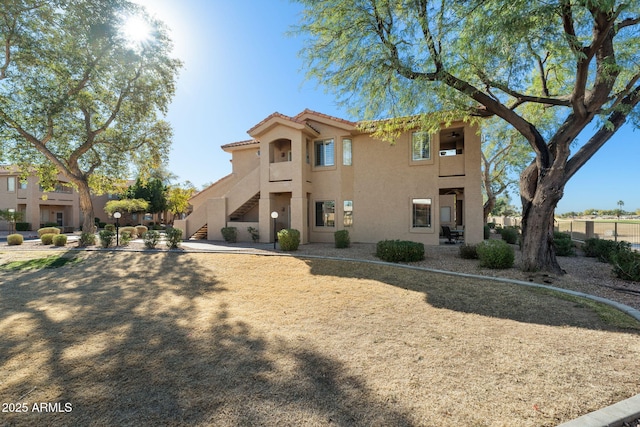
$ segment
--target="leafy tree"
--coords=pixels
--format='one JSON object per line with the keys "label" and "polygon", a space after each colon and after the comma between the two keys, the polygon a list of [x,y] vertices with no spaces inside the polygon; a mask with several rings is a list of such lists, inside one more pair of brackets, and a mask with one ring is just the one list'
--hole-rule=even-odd
{"label": "leafy tree", "polygon": [[143,199],[123,199],[119,200],[111,200],[106,203],[104,209],[107,214],[111,215],[116,212],[127,212],[131,213],[142,212],[147,212],[149,208],[149,202]]}
{"label": "leafy tree", "polygon": [[[536,159],[521,173],[520,188],[523,216],[522,252],[524,269],[561,272],[553,246],[554,211],[569,179],[629,120],[639,125],[640,79],[640,3],[617,0],[578,1],[574,0],[446,1],[414,0],[298,0],[304,7],[302,21],[296,32],[307,36],[301,55],[309,68],[309,75],[334,90],[341,101],[366,118],[423,114],[423,129],[436,130],[440,123],[457,119],[473,120],[496,115],[512,126],[530,145]],[[591,125],[596,129],[586,141],[571,149],[579,134]],[[540,119],[548,114],[554,117],[553,126]]]}
{"label": "leafy tree", "polygon": [[163,182],[159,178],[154,178],[144,181],[139,177],[134,184],[125,191],[124,197],[132,199],[142,199],[149,202],[149,206],[147,212],[152,213],[157,213],[165,211],[167,208],[166,192],[167,188]]}
{"label": "leafy tree", "polygon": [[[17,0],[4,3],[0,13],[0,35],[4,48],[0,57],[0,149],[5,161],[46,171],[56,170],[68,178],[78,191],[83,218],[83,230],[91,231],[95,229],[91,190],[97,194],[110,190],[116,181],[130,175],[129,167],[133,164],[142,175],[166,160],[172,134],[170,126],[159,118],[166,110],[174,93],[175,80],[181,62],[170,57],[171,42],[162,23],[151,19],[136,5],[126,0]],[[135,45],[126,39],[123,24],[129,15],[144,16],[155,31],[145,44]],[[53,183],[40,180],[43,186],[50,187]]]}
{"label": "leafy tree", "polygon": [[516,132],[507,126],[505,122],[493,119],[489,119],[483,123],[483,140],[481,153],[482,161],[481,165],[482,185],[486,198],[483,208],[483,219],[486,224],[488,215],[494,211],[498,198],[517,185],[517,177],[531,161],[531,152],[525,140]]}
{"label": "leafy tree", "polygon": [[169,212],[175,217],[184,213],[189,209],[189,200],[196,191],[195,187],[188,181],[183,184],[169,186],[167,193],[167,207]]}

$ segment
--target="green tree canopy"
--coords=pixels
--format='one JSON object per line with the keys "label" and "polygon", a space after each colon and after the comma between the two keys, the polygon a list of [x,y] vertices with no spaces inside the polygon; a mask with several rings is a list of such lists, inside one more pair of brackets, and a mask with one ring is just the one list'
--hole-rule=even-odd
{"label": "green tree canopy", "polygon": [[104,209],[107,214],[112,215],[116,212],[126,212],[130,213],[145,212],[149,209],[149,202],[143,199],[122,199],[120,200],[111,200],[106,203]]}
{"label": "green tree canopy", "polygon": [[[175,90],[175,82],[180,62],[170,56],[172,45],[164,25],[145,14],[143,9],[126,0],[18,0],[4,3],[0,15],[0,35],[4,48],[0,57],[0,152],[5,162],[47,170],[54,169],[66,176],[79,191],[81,209],[84,215],[83,230],[94,229],[94,214],[89,191],[99,193],[111,189],[114,182],[131,175],[131,165],[143,175],[166,160],[172,135],[171,127],[162,120]],[[126,38],[122,25],[130,15],[140,15],[150,23],[154,33],[146,43],[135,45]]]}
{"label": "green tree canopy", "polygon": [[[495,115],[508,123],[526,140],[535,156],[534,161],[521,173],[520,184],[523,218],[522,252],[524,269],[561,272],[553,246],[553,216],[567,181],[629,120],[637,126],[640,122],[640,2],[619,0],[471,0],[467,1],[397,0],[298,0],[304,7],[301,23],[295,31],[306,38],[301,54],[310,75],[335,92],[339,100],[352,108],[358,116],[368,118],[393,117],[422,114],[424,129],[435,130],[441,123],[457,119],[474,120]],[[580,146],[573,146],[579,134],[593,124],[596,130]]]}

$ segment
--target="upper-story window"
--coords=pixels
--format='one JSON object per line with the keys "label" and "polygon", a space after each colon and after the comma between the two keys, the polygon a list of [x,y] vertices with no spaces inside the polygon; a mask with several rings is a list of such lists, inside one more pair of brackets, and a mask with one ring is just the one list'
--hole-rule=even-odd
{"label": "upper-story window", "polygon": [[334,153],[334,139],[325,139],[327,140],[315,141],[315,152],[316,156],[315,161],[315,166],[335,166]]}
{"label": "upper-story window", "polygon": [[414,161],[427,160],[431,158],[430,151],[430,137],[429,133],[425,132],[412,132],[412,160]]}
{"label": "upper-story window", "polygon": [[19,188],[22,190],[26,190],[27,188],[27,181],[25,180],[21,180],[19,184]]}
{"label": "upper-story window", "polygon": [[16,177],[12,176],[8,176],[10,177],[7,177],[7,191],[10,192],[15,192],[16,188]]}
{"label": "upper-story window", "polygon": [[343,139],[343,165],[350,166],[352,165],[352,140],[350,139]]}

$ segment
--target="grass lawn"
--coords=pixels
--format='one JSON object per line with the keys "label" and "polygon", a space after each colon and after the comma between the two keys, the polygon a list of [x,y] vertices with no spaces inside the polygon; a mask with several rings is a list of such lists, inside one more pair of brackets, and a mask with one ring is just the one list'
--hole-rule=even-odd
{"label": "grass lawn", "polygon": [[[27,412],[0,412],[1,425],[194,425],[229,426],[248,425],[297,426],[351,425],[382,426],[551,426],[640,393],[640,326],[620,316],[612,326],[592,305],[511,285],[359,263],[263,256],[179,253],[88,252],[68,254],[74,260],[57,268],[0,269],[0,401],[4,409],[21,408]],[[42,252],[0,252],[0,263],[46,257]]]}

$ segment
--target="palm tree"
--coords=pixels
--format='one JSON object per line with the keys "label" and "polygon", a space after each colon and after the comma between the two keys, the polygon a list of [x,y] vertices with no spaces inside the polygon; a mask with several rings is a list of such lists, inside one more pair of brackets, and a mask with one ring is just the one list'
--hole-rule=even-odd
{"label": "palm tree", "polygon": [[619,218],[622,213],[622,208],[624,205],[624,201],[620,200],[617,203],[617,204],[619,207],[619,209],[617,211],[617,217]]}

